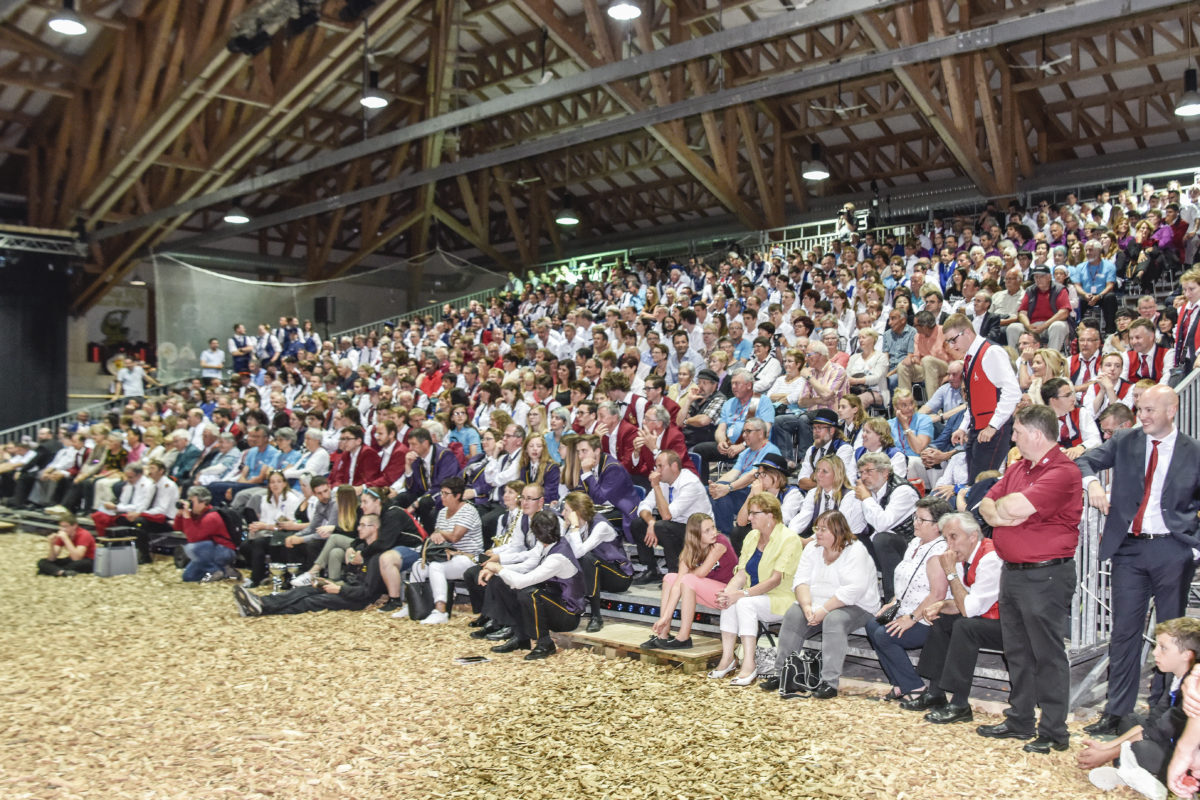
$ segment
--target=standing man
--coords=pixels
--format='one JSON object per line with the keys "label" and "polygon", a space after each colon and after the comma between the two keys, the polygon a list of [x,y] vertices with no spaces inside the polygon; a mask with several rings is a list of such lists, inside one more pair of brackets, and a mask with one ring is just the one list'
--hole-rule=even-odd
{"label": "standing man", "polygon": [[[1010,705],[1003,723],[976,728],[980,735],[992,738],[1034,739],[1023,746],[1026,752],[1046,754],[1067,749],[1069,733],[1066,722],[1070,684],[1070,666],[1064,645],[1076,579],[1074,556],[1077,547],[1082,506],[1080,469],[1058,449],[1058,419],[1048,406],[1031,405],[1016,412],[1012,437],[1023,458],[1010,466],[1001,479],[989,490],[978,510],[992,527],[995,550],[1003,561],[999,597],[1002,638],[1010,675]],[[1042,711],[1034,740],[1036,706]]]}
{"label": "standing man", "polygon": [[973,482],[980,471],[1000,469],[1009,450],[1012,430],[1011,417],[1022,394],[1011,362],[1003,348],[978,337],[965,315],[955,314],[943,326],[945,346],[952,357],[963,360],[963,388],[968,407],[957,430],[952,437],[952,444],[966,446],[969,480]]}
{"label": "standing man", "polygon": [[[1091,505],[1107,515],[1100,542],[1099,560],[1111,559],[1112,630],[1107,703],[1100,720],[1084,729],[1092,735],[1121,733],[1122,718],[1133,712],[1141,669],[1141,635],[1149,601],[1153,596],[1159,620],[1185,616],[1188,587],[1195,569],[1191,548],[1199,546],[1197,512],[1200,508],[1200,443],[1175,428],[1178,397],[1173,389],[1159,385],[1145,391],[1138,400],[1137,412],[1142,428],[1116,430],[1107,442],[1083,454],[1078,461]],[[1096,475],[1112,467],[1111,500]]]}
{"label": "standing man", "polygon": [[219,340],[214,337],[209,340],[207,349],[200,353],[201,376],[206,380],[221,379],[225,360],[225,353],[219,348]]}

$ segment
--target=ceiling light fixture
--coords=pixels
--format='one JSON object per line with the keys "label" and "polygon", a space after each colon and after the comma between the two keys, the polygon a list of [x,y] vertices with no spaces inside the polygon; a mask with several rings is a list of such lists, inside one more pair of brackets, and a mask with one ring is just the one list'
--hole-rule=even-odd
{"label": "ceiling light fixture", "polygon": [[634,20],[640,17],[642,12],[640,8],[636,3],[625,0],[620,0],[612,4],[607,9],[607,13],[612,19],[624,22]]}
{"label": "ceiling light fixture", "polygon": [[136,287],[143,287],[147,285],[145,280],[141,278],[139,274],[135,274],[130,281],[130,285]]}
{"label": "ceiling light fixture", "polygon": [[574,199],[572,195],[566,194],[563,199],[562,205],[556,216],[555,220],[558,225],[565,226],[573,226],[579,224],[580,220],[578,215],[574,209]]}
{"label": "ceiling light fixture", "polygon": [[811,148],[811,159],[803,164],[802,178],[814,181],[822,181],[827,179],[831,176],[822,158],[822,150],[821,145],[814,143]]}
{"label": "ceiling light fixture", "polygon": [[226,213],[223,218],[224,222],[231,224],[238,225],[249,223],[250,219],[249,215],[243,210],[241,198],[237,198],[230,209]]}
{"label": "ceiling light fixture", "polygon": [[1187,118],[1200,116],[1200,93],[1198,89],[1197,70],[1193,68],[1187,68],[1184,74],[1184,92],[1180,97],[1175,107],[1175,115]]}
{"label": "ceiling light fixture", "polygon": [[88,29],[76,12],[74,0],[63,0],[63,8],[52,16],[48,22],[49,27],[54,31],[62,35],[75,36],[86,34]]}
{"label": "ceiling light fixture", "polygon": [[378,89],[379,73],[377,70],[370,70],[365,83],[362,96],[360,99],[360,104],[367,109],[375,110],[384,108],[388,106],[389,102],[386,96]]}

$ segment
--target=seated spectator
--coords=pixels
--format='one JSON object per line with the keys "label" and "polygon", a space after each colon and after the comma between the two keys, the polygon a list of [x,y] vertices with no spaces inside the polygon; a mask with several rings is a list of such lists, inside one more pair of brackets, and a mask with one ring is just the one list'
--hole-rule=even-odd
{"label": "seated spectator", "polygon": [[882,576],[884,597],[894,597],[893,578],[895,568],[901,561],[913,534],[913,516],[919,495],[911,485],[892,474],[890,458],[881,453],[865,454],[859,461],[859,480],[855,487],[855,495],[861,501],[866,525],[865,534],[860,540],[871,554]]}
{"label": "seated spectator", "polygon": [[1019,305],[1018,321],[1007,327],[1008,345],[1016,347],[1018,336],[1023,332],[1032,333],[1051,350],[1062,352],[1069,330],[1069,319],[1071,312],[1069,293],[1065,287],[1054,284],[1050,268],[1044,265],[1039,265],[1030,270],[1034,283],[1025,293]]}
{"label": "seated spectator", "polygon": [[735,648],[740,638],[743,647],[744,658],[739,674],[730,681],[734,686],[747,686],[753,683],[757,674],[755,652],[760,622],[768,623],[780,621],[792,602],[792,595],[788,588],[799,558],[802,545],[801,539],[783,525],[778,499],[764,493],[751,499],[750,511],[752,529],[745,539],[735,573],[725,588],[717,594],[716,605],[721,611],[722,656],[716,668],[708,673],[709,679],[722,679],[738,668],[739,663],[735,657]]}
{"label": "seated spectator", "polygon": [[[909,460],[896,444],[889,421],[881,417],[871,417],[864,422],[860,434],[861,444],[854,452],[853,456],[855,463],[868,453],[882,453],[890,459],[892,467],[892,474],[903,480],[907,480],[909,465]],[[856,481],[847,477],[852,484]]]}
{"label": "seated spectator", "polygon": [[843,396],[838,403],[837,412],[841,425],[841,438],[856,449],[861,446],[861,430],[868,417],[861,397],[852,394]]}
{"label": "seated spectator", "polygon": [[490,592],[489,617],[514,632],[512,638],[492,648],[492,652],[507,653],[530,648],[531,641],[535,644],[524,660],[542,660],[557,651],[550,633],[571,631],[576,628],[586,604],[584,578],[570,542],[562,536],[559,519],[550,512],[543,510],[534,514],[530,523],[531,531],[541,547],[536,561],[524,572],[490,561],[480,573],[480,580],[487,584],[496,581],[496,585]]}
{"label": "seated spectator", "polygon": [[517,479],[523,482],[538,484],[544,488],[545,496],[552,502],[558,502],[560,498],[560,467],[550,458],[544,437],[539,433],[531,433],[524,443],[519,461]]}
{"label": "seated spectator", "polygon": [[925,719],[936,724],[972,721],[973,715],[968,703],[979,650],[1002,648],[998,598],[1002,562],[995,552],[990,538],[985,538],[979,523],[971,513],[956,512],[942,516],[938,525],[948,548],[939,555],[937,567],[943,570],[949,585],[951,597],[925,606],[922,618],[931,624],[918,664],[917,673],[930,682],[924,692],[909,696],[899,704],[904,710],[926,711]]}
{"label": "seated spectator", "polygon": [[355,584],[341,584],[323,580],[311,585],[294,588],[276,595],[257,596],[241,585],[234,586],[234,596],[242,616],[253,616],[301,613],[328,610],[361,610],[376,600],[383,591],[383,583],[379,576],[378,557],[384,549],[379,542],[379,517],[365,514],[357,523],[358,536],[362,546],[361,553],[366,556],[364,579]]}
{"label": "seated spectator", "polygon": [[56,577],[69,577],[82,573],[93,573],[96,544],[94,537],[87,531],[78,525],[75,516],[71,514],[64,514],[59,517],[57,532],[51,534],[47,540],[49,550],[47,558],[40,559],[37,564],[37,574]]}
{"label": "seated spectator", "polygon": [[829,409],[817,409],[809,415],[811,423],[812,445],[803,454],[798,466],[797,486],[804,491],[812,489],[815,484],[812,476],[816,463],[826,455],[835,455],[843,460],[845,471],[852,483],[857,477],[854,452],[852,444],[842,438],[840,421],[836,413]]}
{"label": "seated spectator", "polygon": [[879,658],[881,667],[891,682],[892,688],[887,700],[910,699],[925,686],[908,657],[907,651],[922,648],[931,629],[923,613],[930,605],[941,602],[947,595],[946,571],[937,557],[946,550],[946,543],[939,530],[938,521],[952,510],[942,498],[931,495],[918,501],[914,517],[914,537],[893,577],[898,595],[888,599],[881,611],[880,620],[870,619],[866,625],[867,635]]}
{"label": "seated spectator", "polygon": [[183,549],[190,560],[183,571],[182,579],[186,582],[215,582],[227,579],[240,579],[241,575],[233,566],[236,554],[234,544],[221,516],[212,506],[212,494],[204,487],[194,486],[188,490],[186,503],[174,520],[174,529],[185,534],[187,542]]}
{"label": "seated spectator", "polygon": [[613,517],[622,521],[625,541],[633,541],[632,526],[638,504],[636,492],[629,474],[619,462],[601,451],[599,436],[591,435],[569,436],[563,438],[566,450],[562,474],[562,485],[569,491],[584,491],[598,507],[610,506],[612,510]]}
{"label": "seated spectator", "polygon": [[1156,645],[1153,652],[1156,670],[1171,676],[1171,691],[1149,710],[1145,723],[1131,727],[1115,739],[1107,742],[1085,739],[1077,758],[1079,768],[1089,770],[1089,780],[1097,787],[1106,791],[1125,785],[1147,798],[1166,798],[1167,770],[1174,749],[1184,732],[1188,719],[1182,708],[1183,699],[1182,682],[1200,658],[1200,620],[1184,617],[1160,622],[1155,628]]}
{"label": "seated spectator", "polygon": [[931,487],[933,482],[927,474],[920,455],[933,440],[934,428],[932,418],[917,411],[917,404],[910,390],[898,389],[893,394],[893,405],[896,415],[888,421],[895,445],[903,454],[908,462],[907,474],[892,472],[899,477],[923,481],[926,487]]}
{"label": "seated spectator", "polygon": [[822,634],[822,660],[820,681],[811,694],[818,699],[829,699],[836,696],[847,650],[849,634],[872,620],[879,610],[880,602],[875,567],[867,551],[850,530],[845,518],[837,511],[826,511],[814,523],[814,539],[805,547],[795,571],[792,587],[795,601],[785,612],[778,639],[776,675],[764,683],[763,690],[791,689],[780,685],[783,665],[792,654],[800,652],[808,638],[818,632]]}
{"label": "seated spectator", "polygon": [[749,499],[763,491],[776,497],[781,505],[781,517],[786,524],[797,514],[804,497],[804,492],[794,485],[789,485],[787,477],[788,471],[786,462],[780,454],[767,454],[755,468],[756,476],[746,501],[739,510],[735,521],[736,525],[730,532],[729,537],[736,553],[752,527],[749,516]]}
{"label": "seated spectator", "polygon": [[566,522],[566,538],[570,543],[580,567],[584,581],[585,595],[588,599],[591,612],[587,632],[597,632],[604,626],[600,611],[600,591],[619,593],[628,590],[632,583],[634,570],[615,530],[603,515],[597,514],[592,500],[584,492],[570,492],[564,500],[564,515]]}
{"label": "seated spectator", "polygon": [[490,540],[485,530],[484,540],[490,543],[479,560],[479,564],[468,569],[464,574],[464,581],[470,597],[473,612],[479,615],[469,626],[480,629],[470,635],[474,638],[483,638],[503,627],[493,623],[483,611],[485,596],[485,585],[479,582],[479,574],[486,561],[496,561],[502,564],[509,564],[525,560],[538,544],[529,531],[529,521],[534,513],[542,509],[544,504],[541,486],[528,486],[520,481],[511,481],[503,489],[504,510],[498,519],[497,530]]}
{"label": "seated spectator", "polygon": [[686,521],[698,513],[711,515],[712,508],[706,491],[695,473],[685,469],[677,453],[669,450],[659,453],[655,460],[655,469],[649,474],[650,490],[636,508],[638,516],[630,526],[640,561],[647,569],[633,581],[639,585],[658,582],[661,575],[654,549],[657,545],[662,547],[668,572],[676,572],[679,556],[684,542]]}
{"label": "seated spectator", "polygon": [[125,466],[123,474],[125,479],[116,502],[102,500],[99,504],[101,508],[91,514],[97,537],[104,537],[108,527],[120,521],[129,524],[126,515],[140,513],[148,508],[154,483],[144,476],[144,467],[138,463],[130,463]]}
{"label": "seated spectator", "polygon": [[347,557],[355,554],[351,551],[358,536],[351,536],[349,532],[357,530],[360,513],[359,497],[352,486],[338,486],[334,496],[335,512],[330,522],[326,523],[327,529],[322,547],[310,570],[314,578],[324,571],[329,579],[336,582],[342,580],[344,568],[348,563]]}
{"label": "seated spectator", "polygon": [[754,468],[770,453],[779,454],[779,450],[768,440],[769,424],[761,418],[752,418],[744,423],[744,442],[732,446],[731,454],[736,452],[736,459],[731,469],[722,474],[718,480],[709,486],[709,494],[712,499],[713,515],[719,530],[729,530],[734,526],[737,512],[749,494],[755,475]]}
{"label": "seated spectator", "polygon": [[431,561],[414,564],[410,574],[413,581],[429,580],[435,610],[421,622],[425,624],[443,624],[450,619],[447,612],[448,594],[448,581],[460,579],[475,562],[475,557],[483,552],[482,525],[474,505],[464,500],[465,482],[461,477],[453,476],[444,480],[441,485],[440,494],[442,505],[428,540],[434,544],[454,544],[445,561]]}
{"label": "seated spectator", "polygon": [[851,530],[856,536],[865,530],[866,525],[861,502],[852,490],[853,486],[846,475],[844,465],[838,456],[828,455],[819,460],[814,475],[817,484],[806,493],[796,514],[787,522],[788,528],[807,541],[811,538],[814,521],[827,511],[836,510],[841,512]]}
{"label": "seated spectator", "polygon": [[[716,609],[719,593],[725,589],[737,564],[736,552],[727,536],[718,532],[711,516],[701,513],[691,514],[687,522],[683,549],[680,555],[678,572],[671,572],[664,576],[659,618],[652,627],[653,635],[642,647],[662,649],[688,649],[692,647],[691,631],[698,602]],[[671,623],[676,607],[679,611],[680,624],[677,636],[671,636]]]}
{"label": "seated spectator", "polygon": [[262,498],[257,512],[250,508],[245,509],[243,515],[248,523],[248,535],[238,549],[250,567],[250,581],[255,587],[268,578],[268,553],[271,561],[278,563],[289,563],[294,559],[285,543],[291,535],[306,528],[307,524],[298,520],[296,513],[302,499],[301,492],[291,489],[282,471],[276,469],[270,473],[267,483],[268,494]]}
{"label": "seated spectator", "polygon": [[847,366],[849,392],[859,397],[863,405],[887,407],[889,403],[888,372],[888,353],[875,349],[880,335],[873,328],[865,327],[858,330],[858,339],[860,350],[850,356]]}

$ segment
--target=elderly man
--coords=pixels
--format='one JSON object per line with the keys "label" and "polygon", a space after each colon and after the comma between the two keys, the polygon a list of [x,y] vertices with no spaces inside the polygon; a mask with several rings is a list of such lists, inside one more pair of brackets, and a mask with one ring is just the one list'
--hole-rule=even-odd
{"label": "elderly man", "polygon": [[914,351],[903,358],[897,370],[898,388],[910,390],[915,382],[924,382],[926,397],[932,395],[941,384],[951,359],[945,350],[941,326],[937,321],[932,311],[927,309],[918,313],[914,321],[917,332],[914,342]]}
{"label": "elderly man", "polygon": [[679,398],[681,409],[676,421],[683,433],[687,447],[693,448],[702,443],[714,441],[716,428],[727,397],[717,392],[719,380],[715,372],[708,369],[701,369],[697,374],[696,379],[686,394]]}
{"label": "elderly man", "polygon": [[914,352],[917,332],[915,328],[908,325],[905,312],[894,309],[888,313],[887,323],[888,327],[884,333],[881,342],[881,348],[888,358],[888,381],[889,389],[895,389],[899,381],[898,373],[905,359]]}
{"label": "elderly man", "polygon": [[973,720],[969,698],[979,651],[983,649],[998,649],[1002,647],[1000,615],[998,596],[1003,563],[995,553],[992,541],[984,537],[979,524],[971,514],[959,512],[946,515],[939,520],[939,528],[947,544],[947,550],[939,556],[937,566],[945,570],[952,597],[929,605],[924,613],[925,620],[931,623],[931,630],[921,652],[917,673],[929,681],[927,689],[922,693],[900,703],[904,710],[927,711],[924,719],[938,725]]}
{"label": "elderly man", "polygon": [[992,527],[996,552],[1004,562],[999,593],[1002,634],[1011,687],[1005,722],[977,728],[979,734],[989,738],[1033,739],[1035,728],[1035,709],[1042,708],[1036,726],[1037,738],[1025,744],[1025,752],[1045,754],[1068,749],[1067,715],[1070,684],[1070,667],[1065,645],[1076,578],[1074,555],[1077,548],[1082,507],[1080,469],[1063,454],[1057,444],[1059,421],[1048,406],[1030,405],[1015,412],[1013,440],[1022,456],[987,493],[978,510]]}
{"label": "elderly man", "polygon": [[759,417],[745,421],[743,442],[732,446],[731,455],[735,450],[737,458],[732,469],[726,472],[715,482],[710,485],[709,492],[713,502],[713,517],[719,531],[729,531],[734,527],[737,513],[747,498],[756,475],[755,468],[768,453],[780,454],[778,448],[768,440],[768,423]]}
{"label": "elderly man", "polygon": [[729,377],[733,395],[721,407],[720,419],[714,433],[714,441],[698,444],[694,449],[704,460],[704,473],[702,477],[705,482],[709,482],[709,467],[712,463],[734,460],[746,447],[742,441],[744,427],[748,421],[756,419],[765,423],[768,428],[776,422],[774,408],[768,396],[753,394],[753,379],[749,372],[739,368]]}
{"label": "elderly man", "polygon": [[[1077,462],[1083,474],[1090,504],[1107,515],[1100,543],[1099,560],[1112,559],[1113,634],[1110,641],[1109,698],[1100,720],[1086,729],[1093,734],[1117,734],[1135,705],[1142,663],[1141,648],[1142,625],[1152,596],[1159,619],[1170,619],[1185,615],[1188,588],[1195,568],[1191,549],[1199,545],[1197,512],[1200,508],[1200,443],[1175,428],[1179,396],[1168,386],[1156,386],[1142,393],[1136,410],[1142,428],[1116,431],[1108,441],[1084,454]],[[1113,468],[1111,499],[1097,477],[1101,472]]]}
{"label": "elderly man", "polygon": [[1008,345],[1015,348],[1022,332],[1030,332],[1051,349],[1062,352],[1069,330],[1067,320],[1071,312],[1069,295],[1065,287],[1054,285],[1050,268],[1045,265],[1037,265],[1031,271],[1035,285],[1025,293],[1018,310],[1018,321],[1007,327]]}
{"label": "elderly man", "polygon": [[810,341],[806,348],[806,364],[800,374],[806,381],[796,402],[803,409],[800,414],[779,416],[772,430],[772,441],[793,467],[798,464],[801,457],[813,444],[812,419],[817,409],[836,410],[838,400],[849,392],[849,379],[845,369],[830,361],[828,348],[821,342]]}
{"label": "elderly man", "polygon": [[696,468],[689,456],[683,434],[672,423],[670,414],[663,405],[653,405],[648,409],[643,427],[636,434],[633,443],[635,465],[640,469],[643,464],[653,464],[658,454],[665,451],[675,452],[685,464],[685,469],[697,473]]}
{"label": "elderly man", "polygon": [[882,576],[884,599],[894,598],[894,570],[902,561],[908,545],[913,537],[913,518],[919,496],[911,485],[893,474],[890,456],[882,453],[866,453],[858,461],[858,480],[855,486],[855,494],[862,503],[864,517],[867,524],[866,534],[860,538],[869,550]]}
{"label": "elderly man", "polygon": [[1098,307],[1102,313],[1105,336],[1115,331],[1115,315],[1117,307],[1116,288],[1116,267],[1114,261],[1102,259],[1102,246],[1099,240],[1092,239],[1084,243],[1085,261],[1075,266],[1070,277],[1076,286],[1081,305],[1086,309]]}
{"label": "elderly man", "polygon": [[[1022,286],[1022,274],[1021,269],[1015,267],[1006,271],[1004,275],[1004,289],[992,295],[992,310],[1000,319],[1000,326],[1005,329],[1009,326],[1018,322],[1018,316],[1021,304],[1024,298],[1025,292]],[[994,339],[997,343],[1004,344],[1004,340]]]}

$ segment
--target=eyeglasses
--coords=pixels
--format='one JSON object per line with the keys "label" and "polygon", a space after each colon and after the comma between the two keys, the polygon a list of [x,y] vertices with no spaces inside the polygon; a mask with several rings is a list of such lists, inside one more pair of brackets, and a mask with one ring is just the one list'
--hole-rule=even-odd
{"label": "eyeglasses", "polygon": [[541,497],[531,497],[522,495],[520,498],[522,502],[535,502],[542,499]]}
{"label": "eyeglasses", "polygon": [[958,338],[966,334],[966,331],[964,330],[953,336],[945,339],[945,343],[950,344],[954,344]]}
{"label": "eyeglasses", "polygon": [[1074,400],[1075,396],[1073,392],[1068,392],[1070,393],[1056,395],[1056,399],[1065,400],[1069,399]]}
{"label": "eyeglasses", "polygon": [[914,516],[914,522],[931,523],[937,522],[932,518],[928,517]]}

